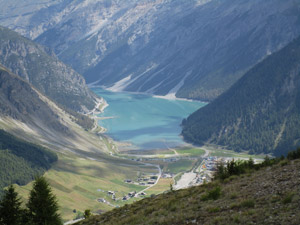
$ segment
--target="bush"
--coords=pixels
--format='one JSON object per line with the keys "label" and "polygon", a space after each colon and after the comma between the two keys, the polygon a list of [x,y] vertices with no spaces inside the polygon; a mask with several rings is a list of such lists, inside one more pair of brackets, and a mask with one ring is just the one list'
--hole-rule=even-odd
{"label": "bush", "polygon": [[287,156],[288,159],[291,160],[292,160],[300,158],[300,148],[299,148],[295,151],[289,152]]}
{"label": "bush", "polygon": [[255,201],[251,199],[252,200],[245,200],[242,202],[241,202],[240,206],[246,208],[254,208],[255,204]]}
{"label": "bush", "polygon": [[248,161],[244,161],[240,160],[235,161],[234,159],[226,164],[226,166],[223,164],[222,163],[217,166],[217,171],[215,175],[215,178],[223,180],[230,177],[234,175],[239,175],[243,174],[248,170],[249,170],[253,169],[257,167],[254,163],[254,161],[251,157]]}
{"label": "bush", "polygon": [[221,194],[221,188],[218,186],[213,189],[209,191],[206,194],[202,195],[201,200],[203,201],[212,200],[216,200],[220,198]]}
{"label": "bush", "polygon": [[290,193],[289,193],[285,196],[283,200],[282,199],[283,204],[286,204],[291,203],[294,196],[294,193],[292,192]]}

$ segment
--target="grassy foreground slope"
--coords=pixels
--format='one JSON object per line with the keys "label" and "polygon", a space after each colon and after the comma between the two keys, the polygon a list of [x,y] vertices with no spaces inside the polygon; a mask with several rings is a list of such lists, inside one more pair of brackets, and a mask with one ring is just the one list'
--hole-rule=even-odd
{"label": "grassy foreground slope", "polygon": [[187,141],[199,144],[209,143],[226,146],[237,151],[245,150],[254,153],[272,153],[276,155],[287,154],[288,150],[295,148],[300,146],[300,43],[300,37],[281,50],[273,54],[254,67],[225,93],[211,103],[197,111],[183,121],[183,129],[182,134]]}
{"label": "grassy foreground slope", "polygon": [[95,216],[78,223],[80,225],[88,225],[109,224],[113,225],[124,224],[173,224],[171,225],[182,224],[299,224],[300,218],[300,208],[299,204],[300,196],[300,159],[290,161],[284,160],[275,165],[266,167],[256,171],[239,176],[232,176],[221,182],[219,180],[205,185],[177,191],[173,191],[140,201],[111,211],[100,216]]}

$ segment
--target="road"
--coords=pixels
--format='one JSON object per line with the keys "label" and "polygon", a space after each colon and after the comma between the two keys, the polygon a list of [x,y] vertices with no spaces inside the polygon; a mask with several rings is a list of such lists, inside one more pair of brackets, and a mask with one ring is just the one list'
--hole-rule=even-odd
{"label": "road", "polygon": [[158,183],[160,178],[161,178],[162,172],[162,171],[159,165],[152,164],[148,163],[142,163],[145,165],[152,166],[156,166],[158,168],[159,172],[159,173],[158,177],[156,181],[153,185],[149,186],[143,190],[137,193],[136,195],[138,195],[142,193],[143,192],[144,192],[153,187]]}

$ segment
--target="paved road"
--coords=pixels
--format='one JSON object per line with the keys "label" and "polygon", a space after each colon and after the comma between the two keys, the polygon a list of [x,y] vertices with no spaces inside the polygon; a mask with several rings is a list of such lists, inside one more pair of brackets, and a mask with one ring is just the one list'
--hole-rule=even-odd
{"label": "paved road", "polygon": [[149,186],[143,190],[137,193],[136,195],[138,195],[153,187],[158,183],[160,178],[161,178],[162,172],[162,171],[159,165],[152,164],[148,163],[142,163],[145,165],[152,166],[156,166],[158,168],[159,172],[159,173],[158,177],[156,181],[153,185]]}

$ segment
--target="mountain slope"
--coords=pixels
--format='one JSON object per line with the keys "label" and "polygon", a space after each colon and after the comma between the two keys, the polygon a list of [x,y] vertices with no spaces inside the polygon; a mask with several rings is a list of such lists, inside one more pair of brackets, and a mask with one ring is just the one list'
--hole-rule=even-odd
{"label": "mountain slope", "polygon": [[[107,0],[61,1],[57,0],[46,3],[35,0],[30,0],[30,5],[18,0],[3,4],[3,14],[0,23],[18,31],[54,50],[61,60],[70,65],[77,71],[84,75],[88,83],[105,86],[115,90],[122,90],[144,92],[205,100],[212,100],[227,89],[249,69],[268,55],[278,50],[300,34],[300,5],[298,0],[255,0],[251,1],[243,0],[197,0],[181,1],[155,0],[131,1]],[[23,9],[27,12],[20,16],[16,20],[15,15]]]}
{"label": "mountain slope", "polygon": [[273,153],[276,155],[286,154],[288,150],[300,145],[300,42],[300,38],[297,39],[278,52],[273,54],[253,68],[242,78],[225,93],[210,104],[205,107],[200,109],[183,121],[183,129],[182,133],[185,140],[199,144],[210,143],[226,146],[235,150],[247,150],[257,153]]}
{"label": "mountain slope", "polygon": [[106,148],[105,144],[101,142],[98,136],[86,131],[75,122],[76,118],[60,108],[54,103],[38,91],[27,82],[18,76],[13,74],[0,64],[0,128],[12,134],[17,137],[21,137],[30,142],[37,143],[59,152],[80,150],[83,151],[105,152]]}
{"label": "mountain slope", "polygon": [[0,130],[0,162],[1,160],[0,169],[0,195],[3,189],[3,188],[13,183],[24,185],[28,183],[33,180],[35,176],[43,174],[46,170],[50,169],[52,164],[58,160],[56,154],[40,146],[32,144],[17,138],[9,134],[2,130]]}
{"label": "mountain slope", "polygon": [[42,47],[12,31],[3,27],[0,27],[0,63],[10,69],[11,71],[27,80],[43,93],[58,103],[77,111],[85,111],[93,109],[96,100],[95,97],[87,87],[86,87],[84,79],[77,73],[69,67],[60,62],[54,55],[48,55],[45,49]]}
{"label": "mountain slope", "polygon": [[264,168],[258,171],[239,177],[233,176],[221,183],[217,181],[212,183],[177,191],[170,192],[141,200],[130,205],[126,205],[99,216],[94,216],[76,224],[85,225],[106,225],[141,224],[145,225],[152,224],[170,224],[174,225],[191,224],[222,224],[226,225],[243,224],[298,224],[300,219],[300,208],[299,204],[300,192],[300,159],[294,161],[286,162],[283,161],[280,165]]}
{"label": "mountain slope", "polygon": [[299,18],[300,12],[299,1],[289,0],[285,1],[261,0],[248,1],[244,0],[224,1],[176,1],[146,0],[132,3],[116,1],[107,2],[103,1],[86,1],[79,3],[73,2],[64,9],[69,9],[62,19],[54,26],[37,37],[36,41],[53,48],[62,60],[84,75],[88,83],[105,86],[115,90],[146,92],[162,95],[168,94],[183,97],[210,101],[227,89],[245,73],[251,67],[268,55],[284,46],[294,38],[300,34]]}

